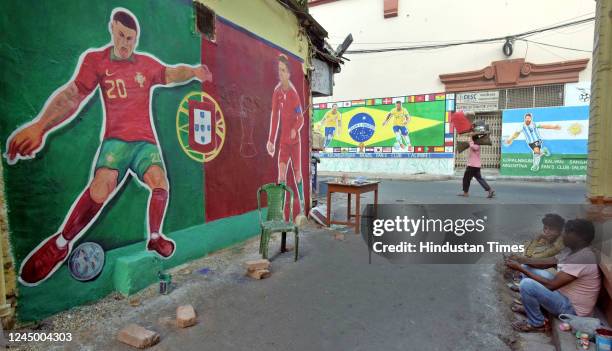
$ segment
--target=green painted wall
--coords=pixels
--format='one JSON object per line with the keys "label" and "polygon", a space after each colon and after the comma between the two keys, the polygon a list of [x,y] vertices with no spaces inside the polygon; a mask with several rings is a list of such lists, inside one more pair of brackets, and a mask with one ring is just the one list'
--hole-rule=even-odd
{"label": "green painted wall", "polygon": [[[43,1],[25,0],[0,3],[0,59],[2,66],[0,73],[0,144],[2,151],[11,132],[37,115],[50,95],[69,80],[75,69],[79,55],[87,49],[105,46],[111,41],[107,25],[110,13],[116,7],[125,7],[134,13],[139,21],[141,32],[137,51],[151,54],[168,64],[196,64],[200,62],[200,38],[194,31],[192,2],[187,0],[128,0],[90,1],[67,0]],[[44,239],[57,232],[68,210],[89,180],[93,159],[99,146],[102,123],[102,103],[98,91],[71,123],[48,136],[45,147],[35,158],[10,165],[2,158],[7,200],[10,240],[17,270],[30,251]],[[189,159],[182,151],[176,139],[176,113],[179,102],[188,92],[201,90],[198,81],[183,86],[170,88],[156,87],[152,100],[153,117],[170,182],[170,197],[163,230],[177,242],[177,251],[171,260],[161,263],[167,268],[202,256],[257,234],[258,222],[257,214],[253,212],[204,224],[204,182],[202,164]],[[149,192],[131,178],[126,183],[81,240],[98,242],[106,251],[107,262],[100,277],[92,282],[83,283],[72,279],[65,265],[48,280],[36,287],[26,287],[19,284],[18,319],[23,320],[36,320],[70,307],[98,299],[116,289],[113,274],[115,261],[121,257],[136,255],[143,251],[146,234],[145,214]],[[306,42],[298,40],[297,22],[294,17],[274,1],[252,1],[217,1],[204,1],[223,16],[302,57],[308,48]],[[257,12],[266,18],[253,17]],[[278,31],[280,24],[286,31]]]}
{"label": "green painted wall", "polygon": [[539,170],[535,172],[531,170],[533,163],[533,155],[529,154],[523,154],[505,153],[501,159],[501,174],[512,176],[582,176],[586,175],[588,161],[584,154],[575,154],[553,155],[543,158],[540,164]]}
{"label": "green painted wall", "polygon": [[[0,27],[4,37],[0,53],[3,63],[0,91],[0,145],[4,148],[7,137],[15,128],[36,116],[51,93],[70,79],[75,69],[79,55],[87,49],[104,46],[111,40],[106,24],[113,7],[122,6],[128,8],[139,18],[142,33],[137,50],[155,55],[166,63],[198,63],[200,59],[199,46],[200,38],[192,33],[192,9],[187,1],[120,1],[84,2],[68,0],[50,2],[26,1],[3,3]],[[102,122],[102,105],[100,95],[96,93],[78,116],[67,126],[49,135],[44,149],[33,160],[21,161],[14,165],[4,167],[11,234],[13,238],[13,251],[17,259],[17,267],[32,247],[55,231],[61,224],[68,210],[89,179],[92,161],[99,145]],[[204,217],[203,194],[203,175],[201,164],[190,162],[176,145],[175,118],[178,101],[189,91],[200,89],[196,81],[185,86],[155,89],[152,101],[153,116],[171,184],[170,199],[164,229],[168,232],[202,223]],[[129,179],[125,186],[109,204],[87,236],[87,240],[96,240],[107,250],[142,240],[145,234],[145,214],[148,191]],[[163,16],[169,6],[173,8],[172,15]]]}
{"label": "green painted wall", "polygon": [[[65,265],[56,272],[53,277],[39,286],[31,288],[19,285],[18,318],[23,321],[39,320],[53,314],[71,307],[98,300],[113,291],[123,291],[116,288],[115,284],[130,284],[115,281],[115,277],[121,279],[122,275],[115,276],[115,264],[120,257],[129,259],[143,255],[143,243],[136,243],[107,252],[105,266],[99,278],[90,282],[80,282],[73,279]],[[258,216],[256,211],[242,215],[228,218],[188,228],[175,232],[170,235],[177,245],[177,251],[171,260],[164,261],[156,260],[160,268],[167,269],[191,260],[205,256],[213,252],[252,237],[255,233]],[[131,284],[150,284],[156,282],[156,274],[143,275],[143,273],[151,273],[151,269],[139,269],[135,266],[133,271],[123,271],[124,275],[138,276],[138,281]]]}

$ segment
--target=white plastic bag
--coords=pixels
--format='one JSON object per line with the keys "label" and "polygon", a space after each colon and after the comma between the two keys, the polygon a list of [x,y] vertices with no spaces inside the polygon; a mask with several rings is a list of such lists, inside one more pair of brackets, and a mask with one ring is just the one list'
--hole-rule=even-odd
{"label": "white plastic bag", "polygon": [[322,204],[312,208],[309,213],[310,218],[314,220],[316,222],[321,225],[327,225],[327,220],[326,216],[327,210],[327,206],[324,204]]}

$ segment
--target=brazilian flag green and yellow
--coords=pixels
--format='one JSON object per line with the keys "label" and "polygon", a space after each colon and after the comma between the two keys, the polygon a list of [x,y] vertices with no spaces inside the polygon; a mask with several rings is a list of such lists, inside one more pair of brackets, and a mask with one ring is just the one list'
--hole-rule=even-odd
{"label": "brazilian flag green and yellow", "polygon": [[[374,134],[364,143],[364,147],[392,147],[396,142],[396,137],[393,128],[395,118],[391,118],[383,127],[383,123],[391,111],[396,108],[396,104],[381,104],[376,105],[343,107],[337,107],[340,114],[340,131],[336,130],[334,137],[328,147],[359,147],[360,143],[349,134],[349,126],[359,122],[352,119],[362,118],[365,114],[370,116],[374,123]],[[444,146],[446,104],[444,100],[433,101],[402,103],[402,107],[410,113],[410,121],[407,126],[412,146]],[[325,128],[330,125],[323,120],[326,114],[331,108],[326,109],[314,109],[313,127],[325,135]],[[327,104],[329,108],[332,104]]]}

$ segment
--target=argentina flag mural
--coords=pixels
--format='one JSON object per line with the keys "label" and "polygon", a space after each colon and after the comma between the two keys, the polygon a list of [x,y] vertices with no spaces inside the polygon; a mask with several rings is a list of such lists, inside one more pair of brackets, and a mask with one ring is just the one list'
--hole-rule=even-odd
{"label": "argentina flag mural", "polygon": [[526,175],[551,176],[585,175],[586,171],[588,147],[589,106],[573,106],[571,107],[556,107],[507,110],[503,112],[502,124],[501,159],[501,174],[505,175],[522,176]]}

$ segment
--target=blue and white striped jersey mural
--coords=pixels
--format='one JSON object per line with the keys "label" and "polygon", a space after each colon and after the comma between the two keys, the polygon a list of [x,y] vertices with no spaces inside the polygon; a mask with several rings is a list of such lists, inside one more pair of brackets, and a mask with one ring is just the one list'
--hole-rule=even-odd
{"label": "blue and white striped jersey mural", "polygon": [[502,174],[517,175],[583,175],[586,171],[586,161],[588,149],[589,106],[571,106],[569,107],[553,107],[504,110],[502,120],[502,138],[501,143],[502,163],[501,170]]}

